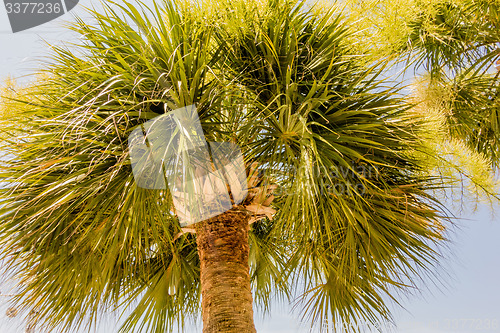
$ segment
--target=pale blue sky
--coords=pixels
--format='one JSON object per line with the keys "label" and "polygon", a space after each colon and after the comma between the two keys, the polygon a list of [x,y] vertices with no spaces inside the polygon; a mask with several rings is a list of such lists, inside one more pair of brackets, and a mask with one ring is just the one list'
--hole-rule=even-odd
{"label": "pale blue sky", "polygon": [[[492,216],[492,209],[486,206],[480,206],[474,214],[468,207],[462,211],[450,206],[451,211],[462,218],[457,222],[457,227],[453,232],[452,241],[446,254],[447,258],[437,272],[441,275],[445,285],[441,286],[428,285],[420,294],[403,298],[402,302],[406,310],[393,306],[397,327],[391,332],[412,333],[448,333],[452,332],[471,333],[481,332],[490,333],[500,333],[500,222],[497,217]],[[72,15],[66,15],[54,21],[24,32],[13,34],[10,29],[5,9],[1,4],[0,9],[0,79],[9,76],[18,77],[31,73],[36,66],[35,60],[47,52],[47,48],[43,41],[58,43],[62,41],[74,41],[77,36],[61,27],[64,20],[70,20]],[[292,313],[289,306],[276,304],[269,316],[263,319],[259,312],[255,316],[258,333],[297,333],[308,332],[307,324],[302,326]],[[0,333],[23,333],[22,323],[17,319],[6,318],[5,311],[8,307],[5,297],[0,297]],[[117,328],[113,317],[108,317],[105,326],[97,332],[115,333]],[[74,12],[82,13],[82,5],[89,5],[91,0],[82,0]],[[187,331],[201,332],[200,326]],[[5,292],[7,287],[0,285],[0,291]]]}

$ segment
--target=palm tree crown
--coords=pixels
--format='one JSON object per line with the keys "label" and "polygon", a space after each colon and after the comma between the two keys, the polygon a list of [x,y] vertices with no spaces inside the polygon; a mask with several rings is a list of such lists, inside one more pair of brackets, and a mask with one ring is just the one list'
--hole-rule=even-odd
{"label": "palm tree crown", "polygon": [[392,59],[374,57],[361,41],[353,23],[334,7],[309,6],[305,1],[273,0],[248,3],[241,1],[220,1],[216,9],[205,2],[185,2],[178,0],[149,8],[128,4],[106,6],[104,15],[92,10],[95,26],[78,19],[71,28],[83,36],[83,44],[67,48],[54,46],[51,60],[33,83],[20,89],[2,103],[10,113],[3,136],[1,177],[6,184],[1,190],[0,242],[12,276],[21,281],[16,301],[23,310],[37,310],[34,320],[51,328],[61,325],[63,331],[95,322],[103,311],[131,305],[133,310],[123,324],[122,331],[164,332],[200,314],[200,262],[194,229],[181,229],[169,189],[142,189],[134,181],[127,142],[129,134],[144,122],[184,106],[195,104],[207,141],[232,142],[241,147],[248,175],[249,194],[241,206],[253,215],[248,238],[251,285],[256,304],[267,310],[275,294],[297,302],[312,323],[331,322],[340,325],[391,319],[386,301],[415,282],[420,272],[431,270],[439,258],[435,245],[444,240],[445,211],[432,191],[447,187],[446,179],[434,175],[427,161],[438,153],[426,147],[427,123],[415,111],[414,105],[382,75]]}

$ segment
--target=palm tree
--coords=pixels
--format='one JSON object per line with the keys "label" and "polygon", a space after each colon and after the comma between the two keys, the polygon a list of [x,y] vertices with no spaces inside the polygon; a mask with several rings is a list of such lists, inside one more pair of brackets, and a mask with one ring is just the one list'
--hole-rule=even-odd
{"label": "palm tree", "polygon": [[[313,324],[358,329],[357,323],[391,319],[386,300],[416,284],[420,273],[430,271],[440,257],[435,245],[444,241],[445,211],[432,191],[446,187],[445,178],[433,176],[427,159],[437,157],[425,144],[426,122],[416,116],[411,104],[382,75],[390,58],[375,59],[347,18],[334,7],[309,6],[305,1],[271,0],[247,4],[243,1],[187,2],[177,0],[148,8],[129,4],[106,6],[104,14],[91,10],[95,25],[78,18],[72,29],[81,34],[83,43],[68,48],[53,46],[53,55],[31,85],[12,88],[3,101],[4,117],[2,173],[0,243],[12,277],[20,282],[15,302],[21,310],[32,311],[37,327],[67,331],[85,324],[95,324],[101,312],[130,306],[132,310],[120,329],[124,331],[166,332],[202,314],[205,332],[254,332],[253,302],[267,310],[274,295],[296,300]],[[141,189],[134,180],[127,141],[130,132],[147,121],[188,105],[195,105],[207,142],[231,142],[241,147],[248,178],[248,196],[226,212],[186,228],[181,228],[169,189]]]}
{"label": "palm tree", "polygon": [[500,38],[500,21],[499,2],[494,0],[476,1],[467,0],[462,2],[445,1],[433,3],[418,9],[420,13],[412,19],[412,30],[408,44],[415,52],[416,61],[424,66],[431,73],[426,83],[427,90],[442,91],[441,97],[447,105],[448,115],[446,122],[450,137],[461,142],[466,150],[487,160],[491,171],[498,168],[500,160],[500,131],[500,123],[498,98],[500,83],[498,73],[494,69],[494,65],[500,58],[499,48]]}
{"label": "palm tree", "polygon": [[[498,188],[491,187],[492,180],[489,176],[497,169],[500,161],[499,146],[500,123],[498,97],[499,79],[498,72],[494,67],[500,60],[499,46],[500,40],[500,15],[498,0],[430,1],[381,1],[375,0],[361,3],[348,2],[351,10],[357,17],[366,34],[364,38],[372,44],[374,54],[391,57],[397,62],[403,62],[410,68],[423,74],[416,85],[415,99],[420,103],[420,113],[427,118],[439,119],[441,134],[434,133],[430,144],[435,152],[429,155],[437,156],[439,160],[434,162],[446,169],[451,169],[471,180],[474,187],[490,196],[497,196]],[[439,158],[440,154],[448,157],[455,155],[452,163]],[[469,158],[469,163],[457,163],[462,167],[456,168],[451,164]]]}

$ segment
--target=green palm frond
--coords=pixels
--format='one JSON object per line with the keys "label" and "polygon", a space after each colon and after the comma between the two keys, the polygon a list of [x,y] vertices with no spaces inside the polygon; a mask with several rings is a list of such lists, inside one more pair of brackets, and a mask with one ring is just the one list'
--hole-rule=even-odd
{"label": "green palm frond", "polygon": [[[353,31],[342,28],[340,16],[329,13],[322,17],[314,17],[294,6],[270,1],[274,8],[272,18],[263,18],[255,30],[236,37],[223,33],[217,38],[226,47],[228,79],[239,81],[254,97],[253,112],[263,119],[242,128],[243,145],[249,132],[254,140],[244,147],[255,161],[271,166],[261,170],[281,186],[275,203],[278,212],[273,225],[274,233],[280,241],[274,246],[283,246],[283,256],[287,258],[287,272],[293,281],[304,281],[305,312],[315,321],[331,318],[342,321],[368,320],[374,322],[379,315],[388,319],[390,315],[382,299],[391,287],[403,287],[402,280],[412,278],[410,273],[398,278],[396,272],[416,272],[412,267],[423,268],[438,257],[430,243],[442,240],[442,228],[436,203],[425,191],[436,186],[435,180],[420,176],[419,161],[409,158],[408,152],[418,148],[418,141],[404,125],[404,115],[409,106],[397,96],[397,92],[376,78],[383,69],[380,65],[362,66],[361,55],[351,54],[349,45],[344,44],[344,37]],[[339,193],[339,186],[345,190]]]}
{"label": "green palm frond", "polygon": [[[63,322],[63,330],[79,326],[90,313],[90,322],[96,319],[100,311],[120,302],[124,295],[133,295],[144,298],[137,308],[143,312],[147,309],[155,311],[157,320],[149,331],[162,331],[174,321],[197,314],[199,295],[196,243],[192,239],[173,241],[180,228],[173,213],[171,199],[166,190],[146,190],[136,187],[131,171],[127,143],[128,134],[137,125],[171,109],[196,103],[204,118],[210,105],[218,103],[217,82],[207,79],[213,52],[206,44],[211,33],[197,22],[188,23],[171,2],[160,12],[158,7],[156,26],[129,4],[121,8],[128,18],[123,18],[109,6],[104,14],[93,13],[98,25],[90,26],[79,19],[73,29],[85,37],[85,44],[76,51],[54,46],[52,61],[46,68],[43,79],[38,81],[11,103],[16,110],[4,132],[13,134],[4,140],[3,151],[15,157],[3,161],[1,177],[8,185],[2,189],[2,243],[9,249],[2,254],[13,266],[12,274],[22,281],[18,303],[28,311],[36,305],[39,323],[52,327]],[[175,290],[172,297],[154,299],[156,305],[151,308],[151,292],[141,292],[155,286]],[[163,269],[171,265],[173,273]]]}

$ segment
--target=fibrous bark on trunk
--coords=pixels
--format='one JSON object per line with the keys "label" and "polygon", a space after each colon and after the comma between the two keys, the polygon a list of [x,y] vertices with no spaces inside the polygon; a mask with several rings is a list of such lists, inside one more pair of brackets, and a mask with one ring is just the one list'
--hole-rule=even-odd
{"label": "fibrous bark on trunk", "polygon": [[220,215],[196,224],[197,244],[200,261],[202,300],[203,333],[247,333],[256,332],[253,321],[252,297],[250,285],[249,268],[249,247],[248,236],[250,213],[243,210],[233,209]]}

